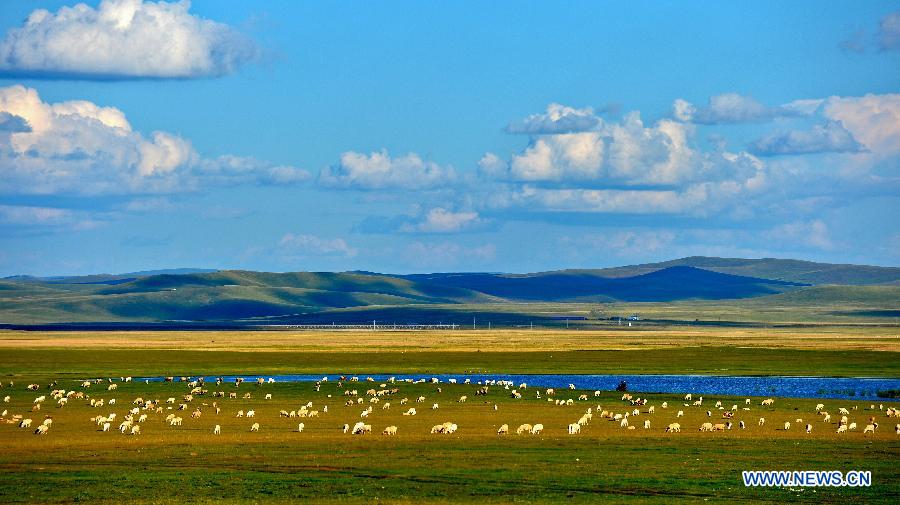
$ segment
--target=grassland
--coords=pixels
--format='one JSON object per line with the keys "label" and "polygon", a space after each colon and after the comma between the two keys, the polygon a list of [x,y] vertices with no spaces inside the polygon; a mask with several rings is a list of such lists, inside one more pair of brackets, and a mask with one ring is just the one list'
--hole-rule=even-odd
{"label": "grassland", "polygon": [[[364,404],[349,407],[333,379],[316,392],[311,384],[209,385],[209,390],[252,392],[252,399],[218,399],[222,412],[216,416],[210,396],[195,398],[180,427],[168,427],[161,414],[151,414],[139,436],[100,432],[89,418],[116,411],[121,419],[134,398],[178,398],[188,390],[182,383],[120,383],[118,391],[108,392],[102,385],[83,390],[75,380],[88,377],[245,374],[249,377],[286,373],[465,373],[677,373],[823,375],[900,377],[900,335],[890,326],[862,325],[764,329],[738,328],[646,328],[556,331],[505,330],[442,332],[24,332],[0,331],[0,379],[6,386],[0,392],[12,399],[1,408],[39,420],[48,414],[55,420],[48,436],[37,436],[12,424],[0,423],[0,500],[4,503],[293,503],[311,501],[331,503],[586,503],[602,501],[634,503],[775,503],[896,503],[900,497],[900,437],[882,411],[870,412],[870,402],[825,400],[834,418],[828,425],[812,412],[818,399],[777,399],[773,408],[762,408],[754,397],[749,411],[738,410],[735,422],[745,420],[748,429],[714,433],[697,432],[716,399],[743,407],[743,398],[707,397],[702,408],[682,406],[681,395],[646,394],[657,413],[637,416],[633,432],[596,416],[580,435],[568,436],[564,429],[590,406],[622,412],[634,408],[611,391],[564,408],[536,398],[531,387],[523,400],[513,400],[503,388],[493,387],[486,398],[474,396],[476,385],[401,384],[388,412],[376,405],[369,422],[378,433],[387,425],[399,426],[397,437],[347,435],[339,428],[357,421]],[[742,486],[742,469],[871,470],[875,484],[871,488],[753,489]],[[48,402],[40,412],[28,412],[35,396],[48,393],[50,382],[119,404],[95,410],[83,399],[58,409]],[[851,419],[862,427],[872,414],[881,425],[874,435],[836,435],[837,407],[851,408]],[[542,422],[547,428],[541,436],[496,436],[497,426]],[[279,418],[279,410],[294,410],[307,401],[329,410],[316,420]],[[426,396],[417,416],[402,416],[398,399]],[[455,435],[429,435],[430,426],[449,420],[461,427]],[[678,409],[685,410],[680,434],[663,433]],[[238,409],[256,409],[255,420],[233,417]],[[798,417],[815,426],[809,436],[795,425]],[[557,398],[577,398],[581,391],[564,391]],[[189,417],[196,405],[204,412],[198,420]],[[42,385],[39,392],[24,391],[30,382]],[[779,429],[786,419],[795,424],[789,432]],[[262,425],[259,433],[248,432],[254,420]],[[215,423],[223,426],[221,436],[211,434]],[[362,394],[371,384],[353,384]],[[651,430],[641,428],[644,419],[651,419]],[[295,431],[299,421],[306,424],[303,434]],[[461,394],[470,397],[466,403],[455,402]]]}
{"label": "grassland", "polygon": [[[494,387],[487,397],[475,397],[476,385],[399,385],[400,393],[383,398],[394,406],[385,412],[378,403],[368,420],[377,432],[389,425],[399,426],[397,437],[342,434],[341,425],[355,422],[366,405],[346,406],[342,388],[330,381],[317,393],[310,384],[226,385],[209,389],[252,393],[252,399],[218,399],[222,412],[216,416],[209,397],[199,397],[183,415],[184,426],[170,428],[163,419],[168,412],[150,415],[139,436],[100,432],[89,418],[115,411],[121,419],[133,398],[179,397],[188,390],[183,384],[120,384],[118,391],[106,392],[103,384],[86,390],[94,398],[117,398],[119,405],[94,409],[83,399],[57,409],[50,402],[42,412],[28,413],[34,393],[24,391],[24,381],[2,391],[14,399],[3,407],[39,419],[51,414],[54,423],[48,436],[37,436],[12,424],[0,424],[5,449],[0,454],[0,498],[5,503],[186,503],[291,503],[312,499],[335,503],[412,502],[526,503],[591,502],[603,498],[621,502],[670,503],[674,501],[838,503],[854,499],[866,503],[895,503],[900,497],[900,467],[896,466],[900,442],[882,411],[870,412],[867,402],[825,401],[828,409],[857,407],[850,417],[862,425],[871,414],[883,425],[871,436],[857,431],[838,437],[834,423],[825,423],[813,411],[816,400],[777,400],[775,407],[761,407],[755,397],[749,411],[739,410],[734,423],[745,419],[748,429],[702,434],[696,429],[708,419],[705,412],[718,399],[743,406],[743,398],[706,398],[705,407],[683,407],[680,395],[648,395],[658,412],[631,418],[639,429],[627,431],[616,422],[595,417],[580,435],[568,436],[564,429],[590,406],[622,412],[634,408],[611,392],[562,408],[535,397],[532,388],[523,400],[512,400],[503,388]],[[741,469],[856,469],[873,471],[873,488],[805,490],[743,488],[740,479]],[[496,436],[498,426],[541,422],[547,427],[542,436]],[[279,410],[294,410],[307,401],[326,413],[315,419],[279,418]],[[399,399],[426,396],[416,416],[403,416]],[[455,435],[430,435],[430,426],[452,420],[461,427]],[[664,425],[677,420],[685,428],[681,434],[664,434]],[[796,427],[797,417],[815,425],[809,436]],[[235,418],[238,410],[256,409],[255,419]],[[29,375],[21,379],[44,383],[49,376]],[[198,420],[188,416],[195,405],[204,411]],[[582,391],[564,391],[558,398],[576,398]],[[372,385],[363,382],[348,385],[363,391]],[[248,432],[253,421],[261,424],[260,433]],[[221,424],[223,435],[213,436],[213,425]],[[780,426],[788,420],[796,425],[789,432]],[[75,383],[61,383],[58,387],[81,389]],[[298,421],[306,423],[303,433],[295,432]],[[644,419],[651,419],[651,430],[641,428]],[[465,403],[455,401],[463,393],[471,399]],[[757,426],[758,417],[766,417],[766,426]],[[685,417],[675,418],[678,409],[685,410]]]}

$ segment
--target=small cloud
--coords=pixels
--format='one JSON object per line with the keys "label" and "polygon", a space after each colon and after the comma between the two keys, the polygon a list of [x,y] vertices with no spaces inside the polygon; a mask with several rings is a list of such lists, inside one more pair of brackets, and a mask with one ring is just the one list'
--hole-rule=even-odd
{"label": "small cloud", "polygon": [[177,206],[165,197],[155,197],[153,198],[140,198],[129,201],[122,207],[124,211],[138,213],[164,213],[173,211]]}
{"label": "small cloud", "polygon": [[450,242],[438,242],[434,243],[424,242],[414,242],[407,247],[406,256],[410,262],[419,266],[429,267],[450,268],[462,263],[468,264],[482,262],[488,262],[496,258],[496,247],[492,244],[487,244],[469,247]]}
{"label": "small cloud", "polygon": [[505,129],[507,133],[535,135],[569,133],[589,131],[597,127],[601,122],[600,118],[596,116],[592,108],[578,109],[554,103],[548,105],[545,113],[531,115],[520,121],[508,124]]}
{"label": "small cloud", "polygon": [[767,106],[750,97],[734,93],[726,93],[710,97],[707,105],[698,107],[683,99],[676,99],[673,104],[673,116],[680,121],[691,122],[701,124],[731,124],[769,121],[777,117],[801,115],[797,109],[787,106]]}
{"label": "small cloud", "polygon": [[447,210],[443,208],[436,208],[430,210],[422,219],[414,223],[406,223],[400,227],[400,231],[404,233],[414,233],[418,232],[429,233],[449,233],[458,232],[478,226],[484,223],[477,212],[455,212]]}
{"label": "small cloud", "polygon": [[878,40],[880,49],[884,51],[888,51],[900,49],[900,10],[884,16],[880,22],[878,32]]}
{"label": "small cloud", "polygon": [[289,256],[337,256],[350,258],[356,256],[357,250],[349,246],[345,240],[341,238],[323,238],[313,235],[288,233],[283,236],[278,245],[279,251],[283,254]]}
{"label": "small cloud", "polygon": [[778,132],[770,134],[757,140],[751,144],[750,150],[755,154],[763,156],[825,153],[830,152],[843,152],[852,153],[864,151],[863,147],[854,139],[852,134],[838,121],[828,121],[821,125],[815,125],[812,129],[804,131],[796,131]]}
{"label": "small cloud", "polygon": [[233,73],[239,68],[260,58],[261,51],[253,41],[227,25],[198,17],[189,12],[191,2],[146,2],[142,0],[103,0],[96,9],[84,4],[60,8],[55,14],[42,8],[33,11],[22,26],[9,30],[0,44],[0,75],[34,78],[97,79],[173,78],[178,79],[222,76]]}
{"label": "small cloud", "polygon": [[805,222],[801,221],[783,224],[775,227],[765,233],[768,239],[786,242],[790,245],[812,247],[817,249],[828,250],[833,249],[834,245],[830,237],[829,229],[823,221],[819,220]]}
{"label": "small cloud", "polygon": [[452,168],[440,166],[436,163],[422,159],[418,154],[410,153],[401,157],[392,158],[386,150],[367,154],[352,152],[343,153],[338,164],[323,169],[319,175],[319,183],[326,187],[356,189],[418,189],[437,188],[455,180],[457,175]]}

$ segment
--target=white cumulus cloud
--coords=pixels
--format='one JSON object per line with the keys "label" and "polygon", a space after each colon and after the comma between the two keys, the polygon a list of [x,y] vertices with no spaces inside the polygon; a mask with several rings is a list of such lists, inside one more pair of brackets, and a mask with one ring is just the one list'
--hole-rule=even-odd
{"label": "white cumulus cloud", "polygon": [[400,227],[400,231],[406,233],[420,232],[429,233],[449,233],[461,231],[478,225],[483,223],[483,220],[479,218],[479,213],[472,211],[464,211],[456,212],[442,208],[435,208],[428,211],[421,220],[417,222],[404,224]]}
{"label": "white cumulus cloud", "polygon": [[793,104],[772,107],[764,105],[751,97],[733,93],[726,93],[710,97],[707,106],[697,106],[683,99],[676,99],[673,104],[673,115],[677,120],[702,124],[720,124],[758,122],[768,121],[778,117],[802,115],[804,111]]}
{"label": "white cumulus cloud", "polygon": [[338,164],[324,168],[319,175],[319,182],[327,187],[362,189],[386,189],[390,188],[409,189],[422,189],[439,187],[456,179],[455,171],[449,167],[443,167],[433,162],[425,160],[415,153],[410,153],[404,156],[392,158],[386,150],[368,154],[353,152],[342,153]]}
{"label": "white cumulus cloud", "polygon": [[32,12],[22,26],[9,30],[0,43],[0,73],[33,77],[55,77],[88,79],[147,78],[189,78],[218,76],[232,73],[244,64],[258,59],[260,51],[255,43],[229,26],[195,16],[189,12],[190,2],[186,0],[176,2],[132,0],[103,0],[96,9],[82,3],[69,7],[63,7],[54,13],[41,8]]}
{"label": "white cumulus cloud", "polygon": [[594,113],[591,107],[578,109],[556,103],[552,103],[548,105],[545,113],[531,115],[521,121],[510,123],[506,128],[507,133],[538,134],[545,134],[568,133],[588,131],[594,128],[600,123],[600,119]]}
{"label": "white cumulus cloud", "polygon": [[352,247],[342,238],[322,238],[314,235],[306,234],[298,234],[286,233],[279,242],[279,249],[281,253],[291,256],[334,256],[353,257],[357,255],[357,250]]}
{"label": "white cumulus cloud", "polygon": [[206,184],[235,184],[244,183],[281,184],[300,181],[309,177],[308,172],[288,166],[275,166],[249,157],[227,156],[204,158],[196,152],[189,141],[172,133],[156,131],[147,136],[133,130],[123,111],[113,107],[103,107],[88,101],[44,102],[35,89],[17,85],[0,89],[0,114],[20,127],[0,133],[0,193],[51,194],[55,193],[94,194],[162,193],[195,190]]}

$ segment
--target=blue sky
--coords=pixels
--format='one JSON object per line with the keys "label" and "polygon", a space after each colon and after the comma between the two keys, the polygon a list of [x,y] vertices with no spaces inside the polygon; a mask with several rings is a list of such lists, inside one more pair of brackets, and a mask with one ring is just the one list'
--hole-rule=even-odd
{"label": "blue sky", "polygon": [[898,265],[900,252],[900,6],[895,2],[760,2],[752,4],[561,2],[346,3],[211,1],[176,3],[112,0],[84,5],[46,0],[7,2],[0,18],[0,275],[117,272],[186,266],[266,270],[519,271],[599,267],[702,255],[738,257],[786,257],[834,262]]}

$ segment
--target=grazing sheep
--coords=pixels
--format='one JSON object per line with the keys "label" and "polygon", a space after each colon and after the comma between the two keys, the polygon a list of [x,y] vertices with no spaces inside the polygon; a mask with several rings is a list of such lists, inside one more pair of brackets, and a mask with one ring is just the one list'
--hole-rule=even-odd
{"label": "grazing sheep", "polygon": [[30,428],[30,427],[32,423],[32,419],[24,419],[20,422],[19,427],[22,428]]}
{"label": "grazing sheep", "polygon": [[620,427],[628,427],[629,425],[628,419],[623,417],[620,423]]}
{"label": "grazing sheep", "polygon": [[542,424],[536,424],[532,427],[531,432],[532,435],[537,435],[541,433],[544,427]]}
{"label": "grazing sheep", "polygon": [[842,407],[838,409],[839,414],[848,415],[849,415],[849,411],[845,408]]}
{"label": "grazing sheep", "polygon": [[141,431],[140,425],[135,425],[131,427],[130,435],[138,435],[142,432]]}
{"label": "grazing sheep", "polygon": [[255,417],[255,410],[248,410],[246,413],[246,417],[250,418]]}
{"label": "grazing sheep", "polygon": [[708,422],[707,423],[703,423],[700,428],[699,431],[704,432],[708,432],[713,430],[713,424]]}
{"label": "grazing sheep", "polygon": [[648,414],[652,414],[655,413],[655,408],[656,407],[652,406],[648,408]]}
{"label": "grazing sheep", "polygon": [[220,435],[221,433],[221,428],[219,424],[215,425],[213,433],[215,434],[213,435]]}
{"label": "grazing sheep", "polygon": [[346,433],[349,431],[349,427],[350,428],[348,424],[344,424],[342,428],[343,433],[347,434]]}
{"label": "grazing sheep", "polygon": [[264,398],[266,400],[271,400],[272,398],[272,394],[266,394]]}
{"label": "grazing sheep", "polygon": [[302,433],[305,427],[305,424],[303,423],[299,423],[298,426],[297,432],[300,433]]}
{"label": "grazing sheep", "polygon": [[769,398],[762,401],[761,404],[763,406],[770,406],[774,404],[774,399]]}
{"label": "grazing sheep", "polygon": [[49,431],[49,427],[46,425],[41,425],[39,426],[38,426],[34,433],[34,434],[39,435],[45,435]]}
{"label": "grazing sheep", "polygon": [[820,403],[816,405],[815,410],[817,412],[824,409],[824,404]]}
{"label": "grazing sheep", "polygon": [[402,415],[407,416],[413,416],[417,414],[417,412],[415,408],[411,408],[404,412],[403,411]]}
{"label": "grazing sheep", "polygon": [[863,434],[870,433],[874,433],[877,426],[877,424],[868,424],[864,429]]}
{"label": "grazing sheep", "polygon": [[572,435],[580,433],[581,429],[581,425],[577,423],[573,423],[568,425],[568,434]]}
{"label": "grazing sheep", "polygon": [[828,414],[826,413],[823,417],[823,422],[827,422],[826,423],[830,422],[831,418],[830,414]]}
{"label": "grazing sheep", "polygon": [[686,394],[684,398],[685,401],[691,401],[692,399],[692,394]]}
{"label": "grazing sheep", "polygon": [[666,430],[667,434],[669,432],[679,432],[681,431],[681,427],[679,423],[672,423],[667,426]]}
{"label": "grazing sheep", "polygon": [[725,431],[726,429],[726,425],[724,424],[719,423],[713,425],[712,431]]}
{"label": "grazing sheep", "polygon": [[851,431],[857,429],[857,425],[855,422],[851,422],[847,427],[847,429]]}
{"label": "grazing sheep", "polygon": [[532,428],[532,424],[523,424],[518,427],[516,431],[517,435],[520,435],[527,432],[530,432]]}
{"label": "grazing sheep", "polygon": [[661,408],[666,409],[667,409],[668,405],[668,403],[667,402],[663,402],[661,406]]}
{"label": "grazing sheep", "polygon": [[111,427],[111,423],[109,422],[104,422],[102,426],[102,430],[103,432],[107,432],[109,431]]}
{"label": "grazing sheep", "polygon": [[258,432],[260,427],[259,423],[254,423],[251,425],[250,432]]}
{"label": "grazing sheep", "polygon": [[784,431],[786,431],[790,430],[791,424],[789,421],[785,421],[784,425],[783,426]]}
{"label": "grazing sheep", "polygon": [[458,403],[462,403],[466,402],[467,398],[468,397],[464,395],[459,398]]}
{"label": "grazing sheep", "polygon": [[684,414],[682,410],[679,410],[676,415],[677,418],[683,417]]}
{"label": "grazing sheep", "polygon": [[509,430],[509,428],[508,424],[504,424],[502,425],[501,425],[497,432],[498,435],[503,435],[508,434]]}
{"label": "grazing sheep", "polygon": [[846,425],[840,425],[837,430],[836,433],[843,433],[847,432],[848,428]]}
{"label": "grazing sheep", "polygon": [[238,418],[244,417],[244,412],[243,410],[239,410],[236,415],[237,419]]}
{"label": "grazing sheep", "polygon": [[392,425],[385,428],[382,433],[383,435],[392,436],[397,434],[397,427]]}
{"label": "grazing sheep", "polygon": [[436,410],[439,409],[439,405],[436,403],[434,403],[432,407],[432,410]]}

